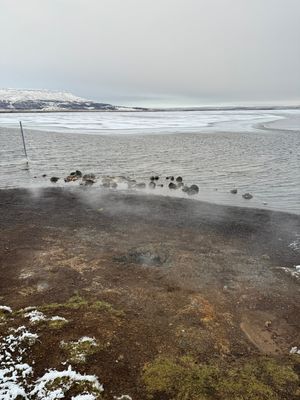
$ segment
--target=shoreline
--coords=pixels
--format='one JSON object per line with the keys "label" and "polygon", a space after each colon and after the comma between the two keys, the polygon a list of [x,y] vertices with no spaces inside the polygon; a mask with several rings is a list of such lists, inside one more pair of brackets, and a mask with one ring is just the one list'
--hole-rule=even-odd
{"label": "shoreline", "polygon": [[78,190],[78,193],[90,190],[95,193],[102,194],[113,194],[123,196],[138,196],[151,199],[151,198],[159,200],[159,198],[164,198],[172,200],[172,199],[184,202],[194,202],[197,204],[204,206],[228,209],[232,212],[236,211],[243,212],[243,211],[264,212],[272,214],[282,214],[283,218],[285,215],[289,218],[297,217],[300,225],[300,213],[297,212],[287,211],[265,207],[261,208],[257,206],[247,205],[244,206],[231,204],[224,204],[200,199],[193,197],[186,197],[174,195],[166,193],[153,193],[153,190],[144,189],[146,190],[137,189],[133,190],[125,189],[116,189],[112,191],[111,189],[105,189],[96,185],[89,188],[82,188],[78,185],[74,186],[67,185],[61,186],[53,186],[53,184],[48,184],[43,186],[29,186],[0,188],[0,202],[1,200],[1,194],[4,192],[16,191],[21,193],[26,191],[30,193],[48,191],[68,191],[76,193]]}

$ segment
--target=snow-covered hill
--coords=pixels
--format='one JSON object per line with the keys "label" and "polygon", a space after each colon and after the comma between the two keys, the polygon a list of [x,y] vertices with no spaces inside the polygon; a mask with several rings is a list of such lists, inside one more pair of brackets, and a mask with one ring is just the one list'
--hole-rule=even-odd
{"label": "snow-covered hill", "polygon": [[67,92],[43,90],[25,89],[27,90],[19,89],[0,89],[0,111],[4,112],[25,111],[77,111],[110,110],[117,110],[121,108],[109,104],[96,102],[81,98]]}

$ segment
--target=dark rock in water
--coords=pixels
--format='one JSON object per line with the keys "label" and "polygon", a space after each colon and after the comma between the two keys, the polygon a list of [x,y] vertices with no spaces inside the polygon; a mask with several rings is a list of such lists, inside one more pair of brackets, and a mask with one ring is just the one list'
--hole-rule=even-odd
{"label": "dark rock in water", "polygon": [[189,187],[185,185],[182,187],[182,191],[186,193],[188,192],[189,188]]}
{"label": "dark rock in water", "polygon": [[55,183],[61,178],[55,177],[51,177],[50,180],[51,182]]}
{"label": "dark rock in water", "polygon": [[166,180],[169,180],[171,178],[168,176],[167,175]]}
{"label": "dark rock in water", "polygon": [[137,183],[136,186],[137,189],[142,189],[146,188],[146,184],[142,182],[143,183]]}
{"label": "dark rock in water", "polygon": [[174,176],[171,176],[170,179],[172,181],[174,181]]}
{"label": "dark rock in water", "polygon": [[180,182],[180,184],[183,180],[181,176],[179,176],[176,178],[176,182]]}
{"label": "dark rock in water", "polygon": [[171,189],[173,190],[177,189],[177,185],[172,182],[170,182],[168,186],[170,190]]}
{"label": "dark rock in water", "polygon": [[233,189],[229,191],[231,192],[229,193],[236,194],[237,194],[238,190],[237,189]]}
{"label": "dark rock in water", "polygon": [[76,176],[81,177],[82,177],[82,172],[80,170],[76,170],[75,172]]}
{"label": "dark rock in water", "polygon": [[76,172],[72,172],[71,171],[70,176],[75,176],[76,174]]}
{"label": "dark rock in water", "polygon": [[187,194],[190,195],[194,195],[198,193],[199,191],[199,187],[196,185],[195,184],[191,185],[188,189]]}
{"label": "dark rock in water", "polygon": [[155,180],[159,180],[159,176],[155,176],[154,178]]}
{"label": "dark rock in water", "polygon": [[38,177],[36,176],[32,177],[36,179]]}
{"label": "dark rock in water", "polygon": [[164,185],[162,184],[158,185],[161,187],[164,187]]}
{"label": "dark rock in water", "polygon": [[85,179],[85,185],[88,186],[93,185],[95,183],[94,179]]}
{"label": "dark rock in water", "polygon": [[91,173],[90,174],[86,174],[81,178],[84,180],[92,179],[93,181],[95,178],[95,174]]}
{"label": "dark rock in water", "polygon": [[43,178],[47,177],[47,174],[43,174],[42,176]]}
{"label": "dark rock in water", "polygon": [[71,173],[68,177],[64,178],[64,181],[67,182],[68,182],[76,181],[80,178],[75,175],[71,175]]}
{"label": "dark rock in water", "polygon": [[154,189],[156,186],[155,182],[151,181],[149,184],[149,188]]}
{"label": "dark rock in water", "polygon": [[150,178],[151,181],[154,181],[155,179],[154,175],[153,177],[152,175]]}
{"label": "dark rock in water", "polygon": [[252,199],[253,197],[250,193],[246,193],[242,195],[243,198],[249,200],[247,199]]}

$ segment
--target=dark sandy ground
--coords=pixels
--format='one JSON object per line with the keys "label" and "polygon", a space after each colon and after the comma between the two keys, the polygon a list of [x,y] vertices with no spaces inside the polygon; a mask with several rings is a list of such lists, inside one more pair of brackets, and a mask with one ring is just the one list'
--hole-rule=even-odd
{"label": "dark sandy ground", "polygon": [[[144,365],[159,355],[178,356],[190,354],[201,362],[218,358],[231,360],[265,354],[279,357],[287,355],[292,347],[300,345],[300,283],[280,268],[299,264],[299,252],[289,246],[295,239],[295,234],[300,231],[300,216],[261,210],[218,206],[191,200],[108,191],[92,188],[62,189],[52,188],[39,191],[15,190],[0,191],[0,304],[11,306],[15,311],[28,306],[45,307],[53,303],[65,304],[74,295],[86,302],[84,306],[60,308],[60,314],[70,322],[56,331],[37,326],[41,341],[33,352],[38,374],[48,368],[59,368],[65,357],[60,345],[61,341],[74,340],[84,336],[94,337],[103,344],[99,352],[89,355],[88,362],[77,366],[80,371],[98,375],[108,394],[129,393],[134,400],[146,398],[145,389],[140,378]],[[94,302],[104,302],[102,313],[93,308]],[[7,326],[0,323],[0,334],[5,335]]]}

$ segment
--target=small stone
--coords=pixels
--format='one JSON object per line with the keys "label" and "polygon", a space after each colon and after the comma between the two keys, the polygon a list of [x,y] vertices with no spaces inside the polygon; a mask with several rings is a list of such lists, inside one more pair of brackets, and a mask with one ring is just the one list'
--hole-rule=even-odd
{"label": "small stone", "polygon": [[47,174],[43,174],[42,176],[43,178],[47,177]]}
{"label": "small stone", "polygon": [[248,200],[253,198],[253,197],[250,193],[246,193],[242,195],[243,198]]}
{"label": "small stone", "polygon": [[181,176],[179,176],[176,178],[176,182],[182,182],[183,180]]}
{"label": "small stone", "polygon": [[92,179],[85,179],[85,185],[88,186],[92,185],[96,182]]}
{"label": "small stone", "polygon": [[171,189],[173,190],[177,189],[177,185],[175,183],[171,182],[170,182],[168,186],[170,190]]}
{"label": "small stone", "polygon": [[50,180],[51,182],[55,183],[61,178],[55,177],[51,177]]}
{"label": "small stone", "polygon": [[270,327],[272,323],[271,321],[266,321],[265,324],[265,326],[267,329],[270,328]]}
{"label": "small stone", "polygon": [[85,174],[82,178],[83,180],[92,179],[94,180],[95,178],[95,174],[91,173],[89,174]]}
{"label": "small stone", "polygon": [[231,192],[229,193],[233,194],[237,194],[238,190],[237,189],[233,189],[229,191]]}
{"label": "small stone", "polygon": [[196,185],[194,184],[190,186],[188,191],[186,192],[190,195],[193,195],[198,193],[199,191],[199,187]]}

